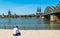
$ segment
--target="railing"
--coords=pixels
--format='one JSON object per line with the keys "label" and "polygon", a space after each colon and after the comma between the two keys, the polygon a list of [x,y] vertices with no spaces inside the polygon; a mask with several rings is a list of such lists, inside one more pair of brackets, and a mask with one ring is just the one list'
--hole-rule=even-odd
{"label": "railing", "polygon": [[29,24],[21,25],[5,25],[1,24],[0,27],[0,29],[12,29],[16,26],[18,26],[20,30],[49,30],[54,29],[52,30],[56,29],[54,30],[60,30],[60,25],[58,24],[33,24],[27,25]]}

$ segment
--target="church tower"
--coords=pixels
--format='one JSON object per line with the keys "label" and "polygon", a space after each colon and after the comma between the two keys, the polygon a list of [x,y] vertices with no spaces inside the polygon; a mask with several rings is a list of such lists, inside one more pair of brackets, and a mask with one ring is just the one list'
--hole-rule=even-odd
{"label": "church tower", "polygon": [[41,12],[41,8],[39,6],[37,9],[37,13],[40,13]]}
{"label": "church tower", "polygon": [[11,16],[11,11],[9,9],[8,14],[9,19]]}
{"label": "church tower", "polygon": [[11,11],[9,9],[8,14],[9,15],[11,15]]}
{"label": "church tower", "polygon": [[40,6],[39,8],[38,6],[37,11],[36,13],[37,17],[41,17],[42,15]]}

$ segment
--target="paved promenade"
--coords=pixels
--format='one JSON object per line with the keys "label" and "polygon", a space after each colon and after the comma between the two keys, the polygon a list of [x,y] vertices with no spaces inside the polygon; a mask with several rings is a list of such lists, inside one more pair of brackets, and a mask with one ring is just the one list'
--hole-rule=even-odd
{"label": "paved promenade", "polygon": [[21,36],[13,36],[12,34],[12,30],[6,30],[0,29],[0,38],[60,38],[60,30],[20,30],[21,34]]}

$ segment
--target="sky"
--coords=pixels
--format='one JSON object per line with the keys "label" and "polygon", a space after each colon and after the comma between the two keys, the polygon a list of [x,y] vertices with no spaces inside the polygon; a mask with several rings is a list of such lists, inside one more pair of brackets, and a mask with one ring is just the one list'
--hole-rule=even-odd
{"label": "sky", "polygon": [[37,8],[40,7],[42,12],[43,13],[46,7],[49,6],[53,6],[57,5],[60,0],[0,0],[0,14],[1,16],[4,12],[5,15],[7,15],[9,10],[11,11],[11,14],[15,14],[16,13],[18,15],[23,15],[32,14],[36,14]]}

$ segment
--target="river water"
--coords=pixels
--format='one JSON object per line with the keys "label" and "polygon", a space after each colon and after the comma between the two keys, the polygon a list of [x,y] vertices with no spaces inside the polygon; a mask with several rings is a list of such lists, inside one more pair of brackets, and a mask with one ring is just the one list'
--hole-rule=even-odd
{"label": "river water", "polygon": [[60,30],[60,22],[51,22],[47,19],[37,18],[0,18],[0,29],[13,29],[15,26],[19,26],[19,29],[22,30]]}

